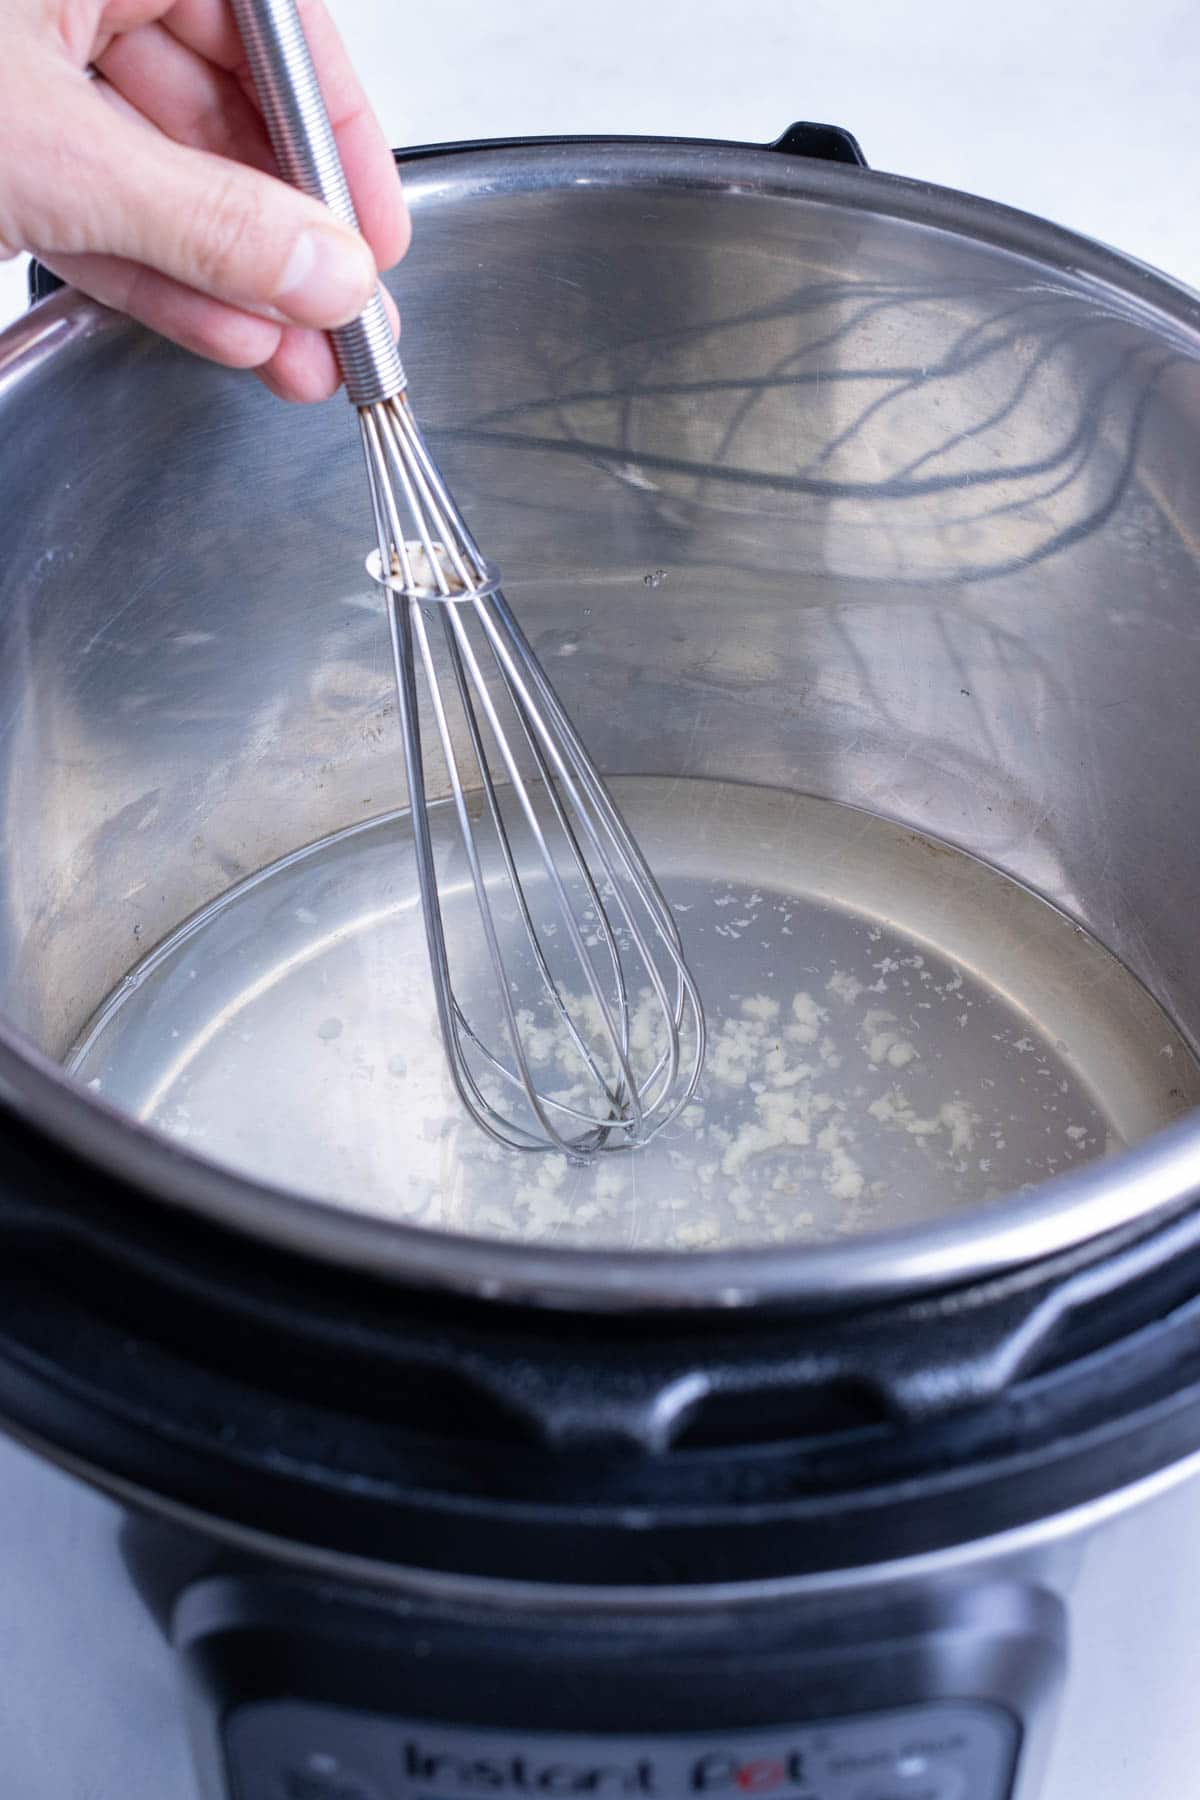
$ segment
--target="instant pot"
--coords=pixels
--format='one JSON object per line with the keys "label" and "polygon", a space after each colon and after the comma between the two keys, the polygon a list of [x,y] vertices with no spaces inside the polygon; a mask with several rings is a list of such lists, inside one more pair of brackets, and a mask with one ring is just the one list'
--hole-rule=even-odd
{"label": "instant pot", "polygon": [[[403,158],[418,247],[395,279],[431,442],[509,578],[510,596],[606,775],[693,781],[829,801],[894,832],[932,869],[914,942],[937,939],[968,863],[1028,899],[955,948],[955,966],[992,984],[1039,1031],[1092,1097],[1109,1137],[1097,1153],[949,1209],[809,1241],[639,1251],[425,1226],[275,1182],[115,1099],[71,1060],[101,1009],[146,982],[146,956],[221,895],[404,798],[386,665],[361,569],[369,536],[344,408],[292,409],[67,292],[44,298],[0,340],[0,773],[5,851],[0,882],[0,1523],[0,1750],[6,1794],[44,1800],[470,1800],[477,1795],[819,1800],[1110,1800],[1191,1793],[1200,1759],[1200,1124],[1197,1120],[1200,675],[1200,300],[1130,259],[1004,208],[868,170],[846,133],[801,125],[770,148],[674,141],[554,140],[439,147]],[[418,1122],[399,1070],[392,1096],[397,1184]],[[816,840],[798,834],[772,852],[801,864]],[[312,1102],[340,1130],[340,1085]]]}

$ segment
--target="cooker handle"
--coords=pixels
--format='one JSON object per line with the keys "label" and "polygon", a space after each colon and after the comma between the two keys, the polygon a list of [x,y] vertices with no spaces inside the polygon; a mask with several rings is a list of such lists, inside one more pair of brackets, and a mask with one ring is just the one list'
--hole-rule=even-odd
{"label": "cooker handle", "polygon": [[[731,140],[671,138],[665,139],[622,137],[610,141],[626,143],[653,142],[684,146],[753,149],[864,168],[868,166],[857,137],[842,127],[799,120],[791,124],[779,137],[767,145]],[[593,137],[528,137],[458,141],[417,146],[392,152],[400,166],[430,157],[485,150],[500,150],[542,146],[580,146],[600,141]],[[28,270],[29,304],[36,304],[64,286],[62,279],[33,259]]]}
{"label": "cooker handle", "polygon": [[793,122],[773,143],[763,147],[782,154],[832,162],[863,168],[868,168],[865,156],[857,139],[851,132],[841,127],[804,121]]}
{"label": "cooker handle", "polygon": [[64,286],[62,279],[35,260],[31,260],[28,270],[28,292],[30,305],[35,305]]}

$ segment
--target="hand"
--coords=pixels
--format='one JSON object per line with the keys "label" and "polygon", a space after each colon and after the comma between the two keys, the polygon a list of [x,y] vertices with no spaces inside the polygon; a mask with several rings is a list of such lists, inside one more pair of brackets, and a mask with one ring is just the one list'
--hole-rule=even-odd
{"label": "hand", "polygon": [[324,208],[279,181],[226,0],[0,0],[0,258],[27,250],[71,285],[227,367],[254,368],[269,388],[284,398],[315,401],[331,394],[340,380],[325,331],[355,317],[373,292],[378,268],[388,268],[404,254],[411,231],[392,157],[321,0],[299,0],[304,25],[363,231],[361,237],[336,222]]}

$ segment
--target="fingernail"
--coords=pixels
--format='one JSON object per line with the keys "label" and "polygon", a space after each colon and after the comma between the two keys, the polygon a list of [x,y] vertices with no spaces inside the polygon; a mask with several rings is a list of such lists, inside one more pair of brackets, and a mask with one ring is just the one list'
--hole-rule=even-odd
{"label": "fingernail", "polygon": [[338,228],[308,227],[295,242],[274,299],[291,321],[327,329],[348,323],[362,311],[372,294],[377,277],[370,251],[362,240]]}

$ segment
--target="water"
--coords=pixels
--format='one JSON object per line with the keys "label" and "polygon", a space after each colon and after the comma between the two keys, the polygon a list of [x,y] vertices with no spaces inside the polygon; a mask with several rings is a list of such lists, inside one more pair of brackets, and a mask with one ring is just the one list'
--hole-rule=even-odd
{"label": "water", "polygon": [[[446,1231],[579,1245],[690,1249],[814,1240],[926,1218],[1040,1181],[1143,1136],[1200,1101],[1200,1070],[1183,1040],[1138,983],[1075,925],[1013,882],[962,853],[854,810],[781,792],[714,783],[635,779],[614,786],[672,904],[707,1007],[712,1042],[697,1102],[647,1149],[575,1167],[559,1156],[502,1150],[459,1113],[437,1037],[406,815],[386,817],[316,844],[234,888],[148,955],[100,1010],[70,1060],[80,1080],[204,1157],[318,1200]],[[466,883],[451,885],[445,905],[451,936],[472,932],[474,900]],[[438,850],[453,848],[450,814],[435,809]],[[554,1077],[555,1046],[545,1042],[538,1075]]]}

